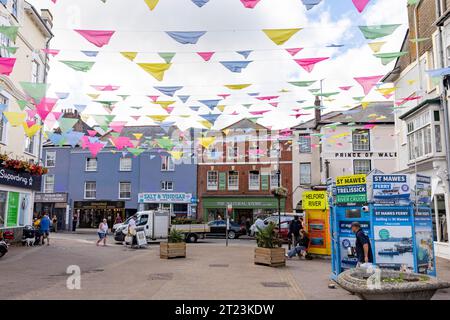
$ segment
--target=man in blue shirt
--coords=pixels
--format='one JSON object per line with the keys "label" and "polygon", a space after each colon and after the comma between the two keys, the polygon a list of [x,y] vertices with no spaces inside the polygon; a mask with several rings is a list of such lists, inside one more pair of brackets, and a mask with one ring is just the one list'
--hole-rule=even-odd
{"label": "man in blue shirt", "polygon": [[40,232],[42,236],[42,244],[44,244],[45,240],[46,238],[47,240],[47,245],[49,245],[49,240],[50,228],[51,222],[49,216],[45,213],[40,222]]}
{"label": "man in blue shirt", "polygon": [[351,225],[352,232],[355,233],[356,239],[356,253],[358,261],[358,264],[373,263],[373,255],[370,240],[368,236],[364,232],[361,228],[360,222],[353,222]]}

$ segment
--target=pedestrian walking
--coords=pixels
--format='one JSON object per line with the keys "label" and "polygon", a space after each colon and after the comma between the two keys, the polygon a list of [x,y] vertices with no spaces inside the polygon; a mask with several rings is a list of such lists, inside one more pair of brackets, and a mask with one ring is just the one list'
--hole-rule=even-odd
{"label": "pedestrian walking", "polygon": [[248,235],[250,236],[251,232],[250,227],[251,229],[251,219],[248,217],[247,217],[245,222],[245,226],[247,234]]}
{"label": "pedestrian walking", "polygon": [[129,219],[128,226],[128,236],[132,238],[131,245],[132,246],[136,244],[137,244],[136,233],[137,235],[136,228],[136,224],[137,216],[135,215],[134,214],[130,220]]}
{"label": "pedestrian walking", "polygon": [[49,241],[50,227],[51,221],[47,213],[44,213],[44,216],[41,218],[40,223],[40,228],[41,238],[40,242],[41,242],[43,246],[45,243],[45,239],[47,239],[47,246],[49,246]]}
{"label": "pedestrian walking", "polygon": [[114,221],[115,224],[123,223],[123,221],[121,215],[118,213],[115,219],[115,223]]}
{"label": "pedestrian walking", "polygon": [[303,226],[299,218],[299,216],[295,216],[294,218],[295,219],[290,222],[289,227],[288,238],[290,241],[289,250],[290,248],[291,243],[295,249],[297,246],[300,240],[300,232],[303,228]]}
{"label": "pedestrian walking", "polygon": [[107,219],[103,219],[99,226],[98,231],[99,240],[97,241],[96,245],[99,246],[100,242],[104,241],[103,242],[103,246],[106,246],[106,242],[108,229],[109,228],[108,226]]}
{"label": "pedestrian walking", "polygon": [[108,226],[111,226],[111,231],[112,233],[112,228],[114,223],[113,222],[113,214],[111,213],[109,214],[108,214],[107,218],[107,222]]}
{"label": "pedestrian walking", "polygon": [[58,228],[57,227],[58,219],[56,215],[53,215],[52,220],[53,232],[55,232],[56,233]]}
{"label": "pedestrian walking", "polygon": [[77,227],[78,219],[78,215],[76,213],[73,215],[72,226],[72,231],[75,232]]}
{"label": "pedestrian walking", "polygon": [[358,266],[365,263],[373,263],[373,255],[370,240],[368,236],[364,232],[361,228],[360,222],[353,222],[351,225],[351,231],[355,234],[356,238],[356,253],[358,261]]}

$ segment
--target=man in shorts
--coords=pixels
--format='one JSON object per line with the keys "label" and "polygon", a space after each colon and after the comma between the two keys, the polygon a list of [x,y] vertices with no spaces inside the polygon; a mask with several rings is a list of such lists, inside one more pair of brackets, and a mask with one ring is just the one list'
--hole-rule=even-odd
{"label": "man in shorts", "polygon": [[40,222],[40,232],[42,237],[41,242],[42,240],[42,244],[44,244],[46,238],[47,240],[47,245],[49,245],[49,238],[51,221],[47,213],[45,213]]}

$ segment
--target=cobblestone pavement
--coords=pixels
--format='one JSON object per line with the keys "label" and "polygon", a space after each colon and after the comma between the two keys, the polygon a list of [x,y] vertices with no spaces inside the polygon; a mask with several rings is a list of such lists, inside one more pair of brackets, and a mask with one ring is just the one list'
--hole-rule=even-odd
{"label": "cobblestone pavement", "polygon": [[[341,289],[328,289],[330,269],[330,260],[316,259],[309,261],[294,259],[287,261],[287,268],[275,269],[253,265],[254,241],[247,239],[231,241],[229,247],[225,247],[225,239],[208,239],[196,244],[188,244],[187,259],[163,260],[159,258],[159,245],[151,244],[148,249],[132,250],[116,244],[110,238],[107,247],[95,247],[95,233],[82,230],[76,234],[64,233],[52,234],[51,245],[31,248],[20,247],[12,247],[9,253],[0,260],[0,299],[169,299],[173,300],[190,299],[228,299],[232,300],[247,299],[275,300],[302,299],[358,299]],[[68,276],[66,269],[71,265],[78,265],[81,270],[81,290],[68,290],[66,284]],[[441,278],[450,281],[450,261],[439,260],[438,266]],[[450,294],[443,290],[434,297],[441,299],[450,299]]]}

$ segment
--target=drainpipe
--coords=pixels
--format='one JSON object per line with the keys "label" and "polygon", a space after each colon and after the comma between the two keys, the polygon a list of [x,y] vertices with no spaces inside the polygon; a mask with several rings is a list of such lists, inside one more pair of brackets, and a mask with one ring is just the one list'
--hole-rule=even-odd
{"label": "drainpipe", "polygon": [[[439,83],[441,95],[440,97],[441,101],[441,109],[444,114],[444,138],[445,142],[446,154],[447,174],[446,175],[447,187],[450,188],[450,160],[449,156],[450,148],[450,120],[449,118],[447,94],[448,77],[444,77],[444,80]],[[446,65],[444,53],[444,43],[443,39],[442,24],[437,25],[440,50],[439,54],[441,61],[440,60],[441,67],[445,67]],[[442,10],[440,0],[436,0],[436,15],[438,20],[442,13]],[[443,84],[445,80],[446,84]]]}

